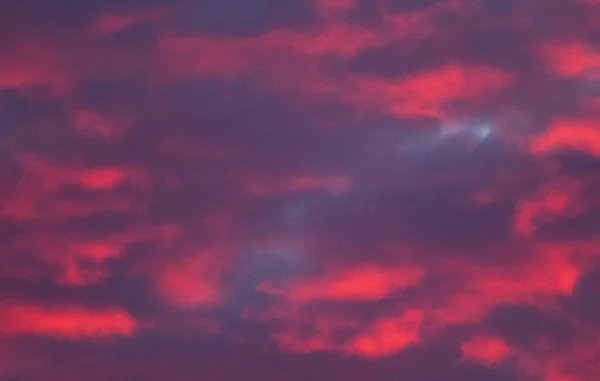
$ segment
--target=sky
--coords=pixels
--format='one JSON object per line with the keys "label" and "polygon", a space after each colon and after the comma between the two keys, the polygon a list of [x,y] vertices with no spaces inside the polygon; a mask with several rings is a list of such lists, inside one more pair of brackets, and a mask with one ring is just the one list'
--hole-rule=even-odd
{"label": "sky", "polygon": [[6,0],[0,6],[0,381],[600,381],[600,4],[599,0]]}

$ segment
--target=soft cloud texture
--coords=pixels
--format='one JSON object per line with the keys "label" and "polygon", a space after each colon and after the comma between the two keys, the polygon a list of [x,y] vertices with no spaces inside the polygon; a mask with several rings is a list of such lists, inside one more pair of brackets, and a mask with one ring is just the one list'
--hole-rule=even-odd
{"label": "soft cloud texture", "polygon": [[513,1],[493,0],[320,0],[126,1],[27,0],[2,2],[0,11],[0,113],[0,377],[15,380],[135,380],[294,381],[299,380],[530,381],[597,381],[600,377],[600,238],[600,2],[592,0]]}

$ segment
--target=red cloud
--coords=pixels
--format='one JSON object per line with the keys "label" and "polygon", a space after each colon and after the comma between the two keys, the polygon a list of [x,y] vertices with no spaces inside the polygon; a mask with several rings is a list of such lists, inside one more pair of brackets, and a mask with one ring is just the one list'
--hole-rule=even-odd
{"label": "red cloud", "polygon": [[[479,322],[495,307],[510,304],[529,304],[545,308],[552,305],[552,300],[558,295],[568,296],[572,293],[581,273],[580,265],[571,256],[575,249],[571,246],[533,245],[512,250],[527,252],[527,256],[513,263],[500,266],[480,264],[449,259],[436,264],[430,263],[426,268],[427,274],[434,277],[440,275],[451,276],[454,281],[448,280],[446,287],[438,290],[429,290],[420,282],[425,273],[421,268],[413,266],[400,266],[382,267],[374,265],[361,267],[340,268],[326,272],[318,277],[299,277],[295,280],[278,283],[263,282],[258,290],[273,296],[274,307],[266,313],[255,312],[254,316],[274,327],[272,337],[283,349],[302,353],[316,351],[341,352],[367,357],[379,357],[392,355],[406,347],[420,342],[420,332],[423,323],[429,333],[442,334],[449,326]],[[361,321],[349,316],[340,318],[328,312],[316,312],[309,307],[316,302],[322,303],[351,301],[357,303],[380,300],[408,287],[414,287],[421,296],[408,302],[408,315],[375,317],[367,322]],[[490,353],[478,355],[489,358]],[[323,324],[323,322],[337,322],[334,324]]]}
{"label": "red cloud", "polygon": [[[126,166],[107,166],[91,168],[75,164],[66,165],[53,162],[40,155],[28,155],[20,158],[21,173],[17,181],[11,184],[5,184],[5,203],[0,211],[0,219],[16,221],[28,227],[12,243],[4,246],[4,261],[2,271],[3,276],[32,279],[52,279],[60,283],[79,286],[99,282],[110,273],[104,264],[111,258],[120,257],[131,244],[148,241],[168,242],[177,232],[170,226],[158,224],[154,226],[137,226],[117,233],[105,234],[93,238],[61,231],[61,224],[67,224],[72,218],[85,218],[102,211],[135,212],[139,211],[132,196],[118,194],[119,187],[128,186],[137,191],[142,192],[149,187],[149,179],[143,170]],[[69,186],[78,186],[85,192],[83,197],[66,197],[61,192]],[[24,255],[30,261],[22,261]]]}
{"label": "red cloud", "polygon": [[40,156],[23,156],[20,161],[25,174],[15,186],[11,196],[4,207],[0,212],[4,217],[19,219],[54,219],[54,220],[89,214],[101,210],[126,210],[133,207],[132,200],[109,194],[92,204],[79,201],[59,199],[52,198],[62,187],[70,185],[79,185],[85,189],[93,191],[102,190],[109,191],[123,184],[127,184],[143,188],[148,187],[148,178],[143,172],[136,169],[125,167],[103,167],[90,169],[80,166],[64,166],[53,163]]}
{"label": "red cloud", "polygon": [[414,266],[392,266],[388,268],[374,265],[366,265],[353,268],[342,268],[330,271],[317,278],[300,278],[283,286],[264,283],[259,286],[259,290],[268,294],[281,297],[281,305],[266,312],[258,312],[260,320],[281,326],[273,332],[272,337],[283,349],[301,353],[327,351],[344,353],[364,357],[381,357],[391,355],[420,341],[420,330],[424,312],[417,309],[409,309],[396,316],[384,316],[367,323],[353,318],[321,313],[314,315],[303,308],[312,302],[343,301],[363,302],[381,300],[396,291],[418,285],[424,275],[424,270]]}
{"label": "red cloud", "polygon": [[579,150],[595,156],[600,156],[600,120],[557,120],[545,131],[540,135],[534,138],[531,144],[531,149],[534,154],[545,154],[557,150],[568,148]]}
{"label": "red cloud", "polygon": [[452,65],[436,70],[411,75],[404,79],[396,80],[357,79],[357,86],[359,90],[348,93],[344,97],[352,97],[358,106],[367,105],[401,116],[421,116],[444,117],[446,113],[445,106],[447,102],[459,100],[475,100],[484,95],[504,89],[512,84],[514,80],[509,74],[494,68],[474,66]]}
{"label": "red cloud", "polygon": [[[597,367],[588,365],[596,362],[595,357],[598,349],[592,338],[584,343],[572,344],[566,344],[563,348],[550,350],[545,345],[543,340],[536,344],[537,348],[535,353],[512,346],[500,338],[483,334],[463,342],[461,346],[464,360],[480,362],[488,366],[501,363],[508,358],[514,358],[518,360],[519,367],[531,374],[538,374],[548,381],[595,381],[599,373]],[[578,327],[579,334],[588,335],[596,339],[597,333],[590,327]]]}
{"label": "red cloud", "polygon": [[45,336],[78,340],[88,338],[105,338],[118,335],[123,336],[132,336],[137,326],[136,320],[124,310],[119,308],[114,308],[98,310],[90,310],[77,306],[47,308],[29,304],[13,304],[0,307],[0,334],[11,336],[30,335]]}
{"label": "red cloud", "polygon": [[284,287],[266,284],[260,285],[260,290],[275,295],[280,295],[293,302],[306,302],[322,300],[358,301],[365,300],[377,300],[385,298],[392,292],[418,284],[424,275],[424,271],[420,268],[412,266],[393,268],[388,268],[370,265],[349,269],[342,269],[324,274],[321,278],[311,279],[301,279]]}
{"label": "red cloud", "polygon": [[0,55],[0,89],[5,88],[14,89],[25,91],[37,86],[41,86],[49,89],[51,95],[62,96],[67,93],[71,85],[71,80],[64,67],[64,60],[60,53],[53,48],[52,44],[39,38],[29,36],[25,33],[13,31],[14,36],[19,35],[20,39],[7,49],[1,49]]}
{"label": "red cloud", "polygon": [[583,209],[578,199],[578,194],[581,186],[578,182],[567,179],[557,178],[551,183],[542,187],[529,197],[522,199],[516,210],[514,224],[514,228],[517,233],[525,236],[529,236],[534,233],[541,224],[553,221],[561,217],[578,215]]}
{"label": "red cloud", "polygon": [[350,341],[344,348],[345,352],[366,357],[379,357],[391,355],[403,349],[408,346],[416,344],[420,341],[420,329],[424,315],[422,311],[416,310],[408,310],[396,318],[385,318],[375,321],[369,329],[367,333],[359,335]]}
{"label": "red cloud", "polygon": [[[230,79],[249,75],[259,79],[271,90],[299,94],[311,102],[321,99],[333,99],[346,101],[361,109],[372,108],[402,116],[445,116],[445,103],[458,100],[477,100],[482,96],[500,91],[515,83],[513,75],[494,67],[449,62],[445,67],[427,72],[420,72],[401,79],[391,80],[349,75],[337,77],[331,75],[331,57],[350,58],[368,48],[394,41],[391,35],[382,29],[372,29],[340,22],[335,22],[322,29],[303,33],[287,30],[278,30],[258,36],[238,39],[224,38],[163,36],[159,44],[160,49],[166,53],[161,74],[169,73],[177,77],[192,75],[202,78],[217,76]],[[440,5],[412,14],[385,15],[384,23],[396,38],[405,38],[414,43],[425,36],[429,39],[433,33],[443,33],[433,26],[436,15],[448,11],[461,13],[467,11],[459,3]]]}
{"label": "red cloud", "polygon": [[277,326],[270,337],[284,350],[296,353],[327,352],[338,353],[368,358],[376,358],[390,356],[408,347],[419,343],[424,315],[423,311],[416,309],[409,309],[394,315],[379,317],[367,322],[362,322],[352,317],[329,313],[312,314],[303,309],[289,308],[289,306],[258,312],[260,320]]}
{"label": "red cloud", "polygon": [[155,281],[160,293],[168,303],[182,307],[189,308],[212,306],[222,303],[225,297],[222,280],[224,271],[228,266],[227,252],[217,249],[203,250],[193,253],[186,258],[168,263],[159,265]]}
{"label": "red cloud", "polygon": [[528,248],[533,251],[527,262],[522,262],[509,266],[500,267],[475,265],[466,263],[461,264],[457,263],[445,265],[462,279],[460,290],[452,292],[446,297],[444,301],[428,309],[436,323],[443,327],[450,325],[477,321],[481,319],[495,306],[500,305],[525,303],[545,306],[555,295],[570,295],[581,273],[581,269],[571,257],[572,251],[544,246]]}
{"label": "red cloud", "polygon": [[545,45],[540,49],[541,55],[547,63],[550,69],[561,75],[568,76],[572,76],[589,75],[598,76],[600,72],[600,50],[580,41],[574,41],[570,42],[564,42],[550,43]]}
{"label": "red cloud", "polygon": [[[106,262],[111,259],[121,257],[131,245],[149,241],[158,243],[162,248],[168,248],[179,235],[178,229],[174,227],[164,226],[137,228],[96,238],[89,238],[76,235],[60,235],[50,226],[43,226],[29,229],[26,235],[12,246],[5,247],[5,259],[11,259],[4,263],[4,268],[0,269],[1,276],[34,280],[41,279],[51,279],[62,284],[74,286],[82,286],[100,282],[110,275]],[[19,258],[24,253],[31,253],[34,261],[30,263],[20,263]]]}
{"label": "red cloud", "polygon": [[[117,166],[89,168],[79,165],[61,165],[47,160],[40,155],[22,156],[20,161],[22,172],[17,182],[7,185],[5,192],[5,203],[0,211],[1,218],[31,225],[10,245],[5,245],[5,258],[9,259],[4,265],[4,271],[15,276],[31,279],[46,278],[73,285],[81,285],[99,282],[108,275],[108,270],[104,265],[108,259],[120,256],[128,246],[134,243],[150,239],[163,239],[162,227],[152,228],[137,227],[132,231],[125,231],[109,237],[89,238],[57,232],[58,224],[64,223],[73,218],[87,217],[95,213],[109,211],[129,212],[136,211],[135,202],[131,196],[121,195],[116,192],[120,186],[129,186],[138,190],[148,189],[149,180],[145,173],[137,169],[124,166]],[[66,197],[61,193],[67,186],[77,186],[89,193],[87,197],[79,198]],[[18,259],[26,254],[33,261],[27,264]]]}
{"label": "red cloud", "polygon": [[496,363],[501,361],[508,357],[511,353],[510,347],[504,342],[498,338],[483,336],[479,336],[463,343],[461,347],[463,354],[463,358],[467,359],[471,359],[482,362],[489,365],[490,364]]}
{"label": "red cloud", "polygon": [[210,78],[215,76],[227,79],[239,78],[249,76],[260,79],[259,83],[270,90],[286,93],[301,94],[308,100],[323,97],[335,96],[346,91],[343,85],[327,77],[332,57],[352,57],[361,50],[382,42],[382,36],[372,30],[344,23],[336,23],[310,33],[300,33],[288,30],[276,30],[257,37],[236,38],[224,38],[164,36],[159,41],[159,48],[164,54],[161,59],[158,77],[167,80],[173,77],[177,78],[193,76],[200,78]]}

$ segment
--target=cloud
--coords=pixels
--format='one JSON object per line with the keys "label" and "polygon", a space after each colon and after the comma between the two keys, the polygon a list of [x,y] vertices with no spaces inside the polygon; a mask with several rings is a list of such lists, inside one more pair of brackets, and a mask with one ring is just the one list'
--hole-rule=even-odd
{"label": "cloud", "polygon": [[539,189],[529,200],[523,200],[517,209],[515,217],[515,230],[524,235],[530,235],[535,231],[535,227],[538,223],[560,217],[566,214],[577,214],[579,209],[577,205],[573,205],[577,199],[579,183],[565,179],[562,182],[555,178],[555,182]]}
{"label": "cloud", "polygon": [[105,338],[117,335],[131,336],[136,328],[137,322],[124,310],[117,308],[95,311],[76,306],[69,306],[46,308],[40,306],[23,304],[17,304],[2,306],[0,314],[2,322],[2,333],[9,336],[30,335],[37,335],[77,340],[89,338]]}
{"label": "cloud", "polygon": [[564,76],[584,76],[588,75],[595,76],[599,76],[600,64],[600,53],[592,47],[581,41],[574,41],[570,43],[566,42],[550,43],[546,46],[542,48],[542,54],[547,61],[550,69]]}
{"label": "cloud", "polygon": [[423,276],[423,270],[417,267],[410,266],[394,268],[381,268],[369,265],[353,269],[343,269],[326,274],[316,279],[303,279],[286,287],[264,284],[259,286],[261,290],[269,294],[280,295],[294,302],[306,302],[324,300],[356,301],[367,300],[376,300],[384,298],[392,292],[418,284]]}
{"label": "cloud", "polygon": [[570,148],[596,156],[600,156],[600,137],[596,122],[593,120],[588,121],[566,120],[559,120],[554,123],[542,134],[534,139],[531,145],[532,151],[537,154],[543,154],[557,150]]}
{"label": "cloud", "polygon": [[510,355],[510,348],[501,340],[489,337],[476,337],[462,344],[463,356],[467,359],[472,359],[476,361],[480,361],[486,364],[493,364],[501,361]]}
{"label": "cloud", "polygon": [[449,66],[437,70],[416,74],[400,81],[365,81],[358,85],[362,94],[367,95],[364,99],[356,100],[358,104],[366,104],[367,99],[379,100],[379,104],[374,104],[373,107],[382,107],[387,111],[398,116],[419,117],[439,117],[443,119],[445,113],[444,109],[448,102],[467,100],[480,97],[487,93],[492,93],[509,86],[512,80],[508,74],[493,68],[461,66]]}
{"label": "cloud", "polygon": [[[11,197],[3,209],[3,216],[23,220],[34,219],[59,218],[62,213],[64,218],[89,214],[99,210],[113,209],[118,210],[129,208],[131,201],[117,195],[108,195],[95,205],[78,200],[61,197],[61,191],[70,186],[75,186],[89,192],[100,191],[111,191],[122,185],[130,185],[136,187],[145,187],[148,183],[148,179],[143,173],[132,168],[105,167],[90,169],[65,166],[48,161],[42,157],[34,155],[26,155],[18,159],[23,174],[11,190]],[[47,202],[46,198],[56,197],[55,202]]]}
{"label": "cloud", "polygon": [[350,353],[367,357],[376,357],[389,355],[419,342],[419,330],[423,316],[422,312],[417,310],[407,311],[398,318],[391,318],[383,319],[374,322],[372,327],[368,333],[357,336],[348,343],[345,350]]}
{"label": "cloud", "polygon": [[201,252],[178,263],[173,263],[160,270],[157,279],[157,285],[160,292],[171,303],[184,307],[194,307],[217,304],[221,302],[223,298],[221,290],[220,278],[224,267],[223,261],[226,260],[226,254],[217,250],[212,250],[205,252]]}

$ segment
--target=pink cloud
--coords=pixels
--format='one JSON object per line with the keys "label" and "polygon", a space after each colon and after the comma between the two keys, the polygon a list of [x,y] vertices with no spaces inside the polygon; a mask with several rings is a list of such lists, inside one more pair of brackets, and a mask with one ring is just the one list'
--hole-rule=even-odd
{"label": "pink cloud", "polygon": [[548,43],[541,48],[541,55],[546,61],[550,69],[561,75],[568,76],[590,75],[597,76],[600,69],[600,51],[589,45],[581,41],[573,41],[571,42],[566,42]]}
{"label": "pink cloud", "polygon": [[225,299],[222,280],[225,271],[229,266],[227,253],[216,248],[196,252],[187,258],[166,264],[159,264],[160,268],[156,269],[155,281],[159,292],[167,302],[177,306],[186,308],[209,307],[221,304]]}
{"label": "pink cloud", "polygon": [[420,335],[419,331],[423,318],[423,312],[418,310],[410,310],[405,312],[397,318],[383,318],[373,323],[372,327],[369,328],[367,333],[359,335],[350,341],[345,347],[345,351],[349,353],[366,357],[375,357],[388,356],[397,352],[411,345],[417,344],[420,340]]}
{"label": "pink cloud", "polygon": [[117,195],[108,194],[101,200],[93,204],[83,202],[51,198],[63,187],[69,185],[78,185],[90,191],[110,191],[123,184],[128,184],[135,187],[148,188],[150,179],[141,171],[133,168],[123,167],[102,167],[91,169],[76,165],[66,166],[54,163],[38,155],[25,155],[19,161],[26,175],[17,184],[13,184],[11,195],[4,207],[0,212],[3,216],[20,219],[62,219],[80,215],[90,214],[100,210],[126,210],[134,208],[134,201]]}
{"label": "pink cloud", "polygon": [[389,268],[369,265],[359,267],[335,270],[324,274],[320,278],[308,279],[300,279],[285,286],[265,284],[260,286],[260,290],[272,295],[280,295],[292,302],[304,302],[334,300],[345,301],[378,300],[383,299],[391,293],[411,286],[418,285],[424,274],[423,269],[415,266],[393,267]]}
{"label": "pink cloud", "polygon": [[510,75],[498,69],[473,66],[457,66],[453,65],[436,70],[415,74],[399,80],[378,80],[357,78],[357,91],[347,93],[345,97],[356,97],[352,100],[358,105],[369,106],[400,116],[415,117],[419,116],[446,117],[445,104],[450,101],[477,99],[484,95],[503,90],[512,84],[513,80]]}
{"label": "pink cloud", "polygon": [[542,187],[529,197],[522,200],[518,206],[515,214],[514,227],[515,231],[523,235],[528,236],[535,232],[540,224],[553,221],[561,217],[577,215],[582,211],[582,206],[579,204],[578,195],[581,184],[573,180],[557,178],[551,183]]}
{"label": "pink cloud", "polygon": [[589,119],[591,120],[557,120],[546,130],[541,134],[535,137],[531,144],[531,149],[534,154],[546,154],[556,150],[568,148],[578,150],[596,156],[600,156],[600,133],[599,120]]}
{"label": "pink cloud", "polygon": [[479,336],[463,343],[461,347],[463,354],[463,358],[482,362],[486,364],[492,364],[500,362],[510,356],[511,352],[510,347],[500,339],[491,337]]}
{"label": "pink cloud", "polygon": [[134,333],[137,323],[126,311],[118,308],[113,308],[101,310],[90,310],[77,306],[67,306],[51,308],[47,308],[29,304],[13,304],[0,307],[0,319],[2,323],[0,330],[2,334],[11,336],[28,335],[37,335],[79,340],[89,338],[105,338],[113,336],[130,336]]}

